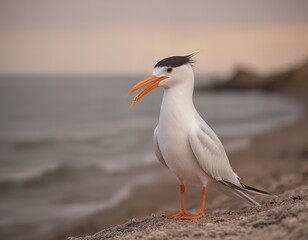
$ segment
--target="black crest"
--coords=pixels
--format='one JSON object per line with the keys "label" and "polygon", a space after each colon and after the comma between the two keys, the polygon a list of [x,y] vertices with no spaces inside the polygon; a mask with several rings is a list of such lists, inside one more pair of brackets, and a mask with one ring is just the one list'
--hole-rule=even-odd
{"label": "black crest", "polygon": [[177,67],[181,66],[185,64],[193,64],[194,62],[195,61],[191,58],[196,54],[189,54],[191,55],[183,56],[174,56],[166,58],[158,62],[155,66],[156,67]]}

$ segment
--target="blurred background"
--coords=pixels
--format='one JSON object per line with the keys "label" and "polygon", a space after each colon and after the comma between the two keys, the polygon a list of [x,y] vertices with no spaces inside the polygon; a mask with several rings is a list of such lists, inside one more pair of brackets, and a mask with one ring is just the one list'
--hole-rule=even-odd
{"label": "blurred background", "polygon": [[[275,0],[159,1],[133,0],[129,1],[35,0],[0,0],[0,239],[59,239],[68,232],[73,235],[90,233],[105,227],[122,223],[130,218],[158,211],[157,205],[166,206],[178,197],[176,182],[156,159],[152,150],[152,134],[158,120],[162,93],[161,88],[150,94],[133,108],[128,110],[132,97],[127,94],[131,86],[151,73],[154,66],[158,61],[169,56],[199,52],[195,57],[196,91],[194,101],[199,112],[222,139],[229,154],[253,147],[252,138],[293,124],[302,116],[307,105],[306,97],[308,52],[308,2],[304,0]],[[136,196],[146,195],[150,185],[159,194],[162,190],[158,187],[164,180],[173,186],[175,192],[165,191],[165,198],[141,202],[147,197],[136,200]],[[138,208],[131,202],[139,203]]]}

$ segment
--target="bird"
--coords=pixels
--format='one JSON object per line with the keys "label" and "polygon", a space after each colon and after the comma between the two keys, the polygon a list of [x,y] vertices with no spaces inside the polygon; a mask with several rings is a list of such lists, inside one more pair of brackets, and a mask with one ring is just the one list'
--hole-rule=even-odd
{"label": "bird", "polygon": [[[130,93],[143,88],[134,98],[130,106],[134,106],[143,97],[148,93],[158,87],[162,87],[164,91],[158,123],[154,131],[153,138],[153,147],[157,158],[164,166],[168,168],[178,181],[180,189],[180,211],[173,213],[164,214],[163,217],[171,219],[178,218],[185,220],[196,220],[204,217],[205,205],[208,184],[211,184],[230,193],[247,203],[256,206],[261,205],[246,194],[256,194],[268,196],[275,196],[275,195],[259,189],[251,187],[241,182],[239,176],[233,171],[222,143],[210,126],[204,121],[197,111],[193,103],[194,81],[194,73],[193,69],[195,61],[193,59],[194,54],[190,54],[183,56],[173,56],[165,58],[160,61],[155,65],[151,75],[133,86],[129,91]],[[199,213],[194,215],[188,214],[185,207],[185,183],[197,184],[202,186],[202,196],[201,207]]]}

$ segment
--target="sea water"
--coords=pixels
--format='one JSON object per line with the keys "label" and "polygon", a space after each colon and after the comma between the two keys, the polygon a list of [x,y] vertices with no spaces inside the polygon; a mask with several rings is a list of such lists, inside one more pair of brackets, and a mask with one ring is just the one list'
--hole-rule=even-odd
{"label": "sea water", "polygon": [[[98,211],[115,206],[128,197],[133,188],[141,184],[146,184],[156,178],[149,173],[134,175],[130,173],[137,168],[147,168],[158,163],[152,150],[152,133],[158,121],[160,105],[163,92],[161,88],[149,94],[129,110],[128,108],[133,97],[127,93],[131,86],[143,78],[137,77],[0,77],[0,239],[29,239],[36,234],[41,234],[68,222]],[[277,95],[254,92],[245,93],[229,92],[210,93],[204,92],[194,95],[195,105],[200,114],[220,137],[249,136],[289,124],[297,118],[300,112],[299,106],[290,100]],[[226,147],[229,151],[248,146],[245,138],[232,142]],[[196,80],[202,82],[203,77]]]}

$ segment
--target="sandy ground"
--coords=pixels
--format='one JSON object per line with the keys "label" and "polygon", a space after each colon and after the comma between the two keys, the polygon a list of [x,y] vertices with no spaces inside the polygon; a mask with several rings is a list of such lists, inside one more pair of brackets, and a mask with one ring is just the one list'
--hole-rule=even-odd
{"label": "sandy ground", "polygon": [[168,220],[156,215],[140,220],[132,220],[125,224],[104,230],[92,236],[77,238],[68,238],[72,240],[90,240],[113,239],[196,239],[295,239],[307,239],[308,233],[308,221],[307,217],[308,209],[308,184],[283,193],[277,198],[262,204],[262,207],[245,207],[238,210],[225,210],[211,211],[207,212],[206,217],[196,221],[190,221]]}
{"label": "sandy ground", "polygon": [[[166,210],[177,210],[179,206],[179,196],[177,183],[171,180],[136,189],[132,197],[118,206],[107,211],[101,212],[65,227],[48,239],[65,239],[69,236],[83,236],[104,230],[92,236],[78,238],[78,240],[113,239],[188,239],[196,238],[225,239],[308,239],[308,224],[307,215],[308,201],[308,115],[306,111],[298,122],[288,127],[254,137],[251,145],[248,149],[234,153],[229,156],[233,168],[241,178],[244,183],[276,194],[279,198],[272,198],[259,196],[253,197],[260,202],[262,207],[250,207],[237,200],[233,200],[221,193],[214,191],[209,185],[205,214],[205,218],[197,221],[167,220],[159,216]],[[201,187],[187,186],[186,207],[190,213],[198,212],[201,198]],[[295,97],[301,100],[304,108],[308,109],[308,98],[303,94]],[[157,166],[157,171],[167,171],[161,166]]]}

